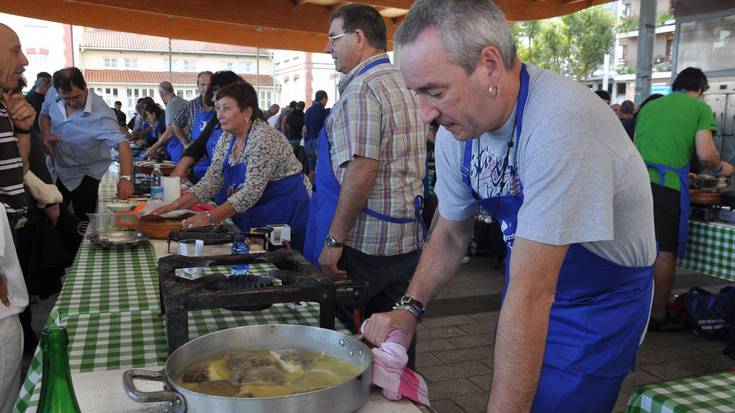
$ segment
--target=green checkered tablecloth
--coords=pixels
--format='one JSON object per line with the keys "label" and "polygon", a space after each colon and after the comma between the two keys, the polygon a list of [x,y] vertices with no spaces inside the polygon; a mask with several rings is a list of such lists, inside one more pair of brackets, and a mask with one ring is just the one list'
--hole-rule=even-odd
{"label": "green checkered tablecloth", "polygon": [[85,239],[80,248],[54,308],[50,315],[49,321],[54,323],[63,318],[76,314],[155,310],[159,310],[158,280],[155,255],[151,244],[145,244],[133,249],[127,248],[108,250],[94,247]]}
{"label": "green checkered tablecloth", "polygon": [[[145,311],[133,312],[83,314],[70,316],[60,322],[68,331],[70,340],[69,349],[70,367],[72,371],[87,372],[98,370],[113,370],[157,366],[163,366],[168,356],[164,320],[158,313]],[[315,303],[307,303],[306,307],[292,310],[285,304],[276,304],[266,310],[254,312],[240,312],[221,309],[194,311],[189,314],[189,330],[191,339],[222,329],[255,324],[294,324],[319,326],[319,305]],[[31,411],[38,401],[42,376],[42,353],[37,349],[22,387],[19,400],[16,405],[15,412]]]}
{"label": "green checkered tablecloth", "polygon": [[731,281],[735,281],[735,225],[723,223],[691,221],[689,223],[689,238],[685,257],[679,260],[678,265],[682,267]]}
{"label": "green checkered tablecloth", "polygon": [[706,376],[682,379],[640,387],[630,397],[625,413],[678,413],[701,412],[735,412],[735,372],[727,372]]}

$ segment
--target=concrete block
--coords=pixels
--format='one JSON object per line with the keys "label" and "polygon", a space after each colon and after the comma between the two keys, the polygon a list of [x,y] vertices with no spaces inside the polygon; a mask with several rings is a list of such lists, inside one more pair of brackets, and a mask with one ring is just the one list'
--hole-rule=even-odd
{"label": "concrete block", "polygon": [[430,352],[424,352],[420,353],[417,353],[416,360],[416,365],[417,369],[422,369],[420,368],[444,364],[445,363],[440,359]]}
{"label": "concrete block", "polygon": [[443,338],[435,339],[423,339],[420,335],[417,341],[417,353],[431,352],[436,351],[446,350],[450,349],[455,348],[448,340]]}
{"label": "concrete block", "polygon": [[467,413],[485,413],[489,396],[489,392],[472,396],[466,396],[453,398],[453,401],[459,405]]}
{"label": "concrete block", "polygon": [[487,366],[482,363],[474,361],[466,361],[462,362],[433,366],[423,368],[421,372],[427,380],[433,383],[453,379],[464,378],[486,374],[490,374],[491,370]]}
{"label": "concrete block", "polygon": [[465,413],[465,410],[463,409],[452,400],[450,399],[445,399],[441,400],[436,400],[438,401],[431,400],[431,406],[436,412],[445,413]]}
{"label": "concrete block", "polygon": [[479,346],[481,347],[476,347],[461,349],[432,352],[434,355],[445,363],[452,363],[464,361],[478,360],[487,358],[488,359],[492,358],[493,354],[493,350],[491,346]]}
{"label": "concrete block", "polygon": [[478,335],[467,335],[456,337],[448,338],[448,340],[454,349],[487,346],[492,344],[491,336],[487,334],[482,334]]}
{"label": "concrete block", "polygon": [[429,393],[430,399],[436,398],[441,399],[451,398],[457,396],[475,394],[483,390],[465,378],[460,378],[437,382],[432,382],[429,387]]}

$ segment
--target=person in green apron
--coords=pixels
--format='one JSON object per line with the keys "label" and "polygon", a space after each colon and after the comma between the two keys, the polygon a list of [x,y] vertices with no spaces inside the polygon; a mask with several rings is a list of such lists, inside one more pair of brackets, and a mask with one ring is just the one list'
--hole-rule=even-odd
{"label": "person in green apron", "polygon": [[[408,87],[417,93],[425,122],[439,121],[435,151],[439,216],[405,295],[396,303],[392,312],[372,315],[365,327],[365,338],[379,346],[391,331],[399,328],[411,336],[431,301],[458,270],[472,235],[473,224],[479,205],[500,224],[508,254],[502,305],[495,337],[492,384],[487,412],[611,412],[625,376],[632,370],[649,315],[653,284],[652,267],[656,254],[651,197],[645,165],[614,113],[598,97],[577,81],[520,61],[515,52],[515,41],[499,8],[487,0],[416,0],[395,35],[400,70]],[[564,96],[566,105],[557,105],[559,96]]]}
{"label": "person in green apron", "polygon": [[722,161],[713,141],[713,134],[717,129],[715,117],[710,107],[701,100],[708,87],[707,77],[700,69],[688,67],[678,74],[672,86],[673,93],[649,103],[640,111],[636,121],[635,144],[648,168],[654,202],[654,211],[656,238],[660,251],[654,266],[655,292],[649,329],[653,331],[667,329],[672,326],[667,307],[676,267],[676,259],[685,255],[687,241],[689,210],[688,176],[690,169],[689,161],[695,154],[701,164],[720,176],[731,176],[733,172],[732,164]]}

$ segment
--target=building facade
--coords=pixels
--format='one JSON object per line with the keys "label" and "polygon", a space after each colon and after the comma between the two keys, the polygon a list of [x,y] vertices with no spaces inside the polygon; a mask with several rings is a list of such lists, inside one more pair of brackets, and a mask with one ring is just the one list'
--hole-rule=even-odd
{"label": "building facade", "polygon": [[166,80],[172,83],[177,95],[188,100],[197,96],[196,77],[202,71],[233,70],[254,86],[258,92],[260,107],[266,108],[279,99],[272,74],[271,50],[248,47],[201,42],[103,30],[84,28],[78,45],[79,55],[79,66],[83,71],[89,86],[111,106],[116,100],[122,102],[122,110],[130,116],[134,114],[135,104],[140,97],[149,96],[159,103],[163,103],[158,96],[157,85]]}

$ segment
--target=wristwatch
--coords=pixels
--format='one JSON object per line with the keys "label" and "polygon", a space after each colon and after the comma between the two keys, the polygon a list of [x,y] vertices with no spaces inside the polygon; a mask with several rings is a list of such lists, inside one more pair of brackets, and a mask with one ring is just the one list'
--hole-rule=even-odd
{"label": "wristwatch", "polygon": [[416,299],[412,297],[408,296],[403,296],[394,304],[393,309],[396,310],[402,310],[407,311],[413,315],[420,322],[426,311],[426,308],[423,303]]}
{"label": "wristwatch", "polygon": [[325,243],[326,246],[332,248],[338,248],[343,247],[343,243],[342,242],[338,242],[332,235],[328,235],[326,238]]}
{"label": "wristwatch", "polygon": [[120,174],[119,179],[123,180],[122,179],[130,181],[132,181],[132,176],[130,175],[121,175]]}

